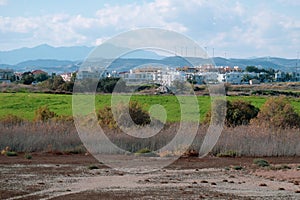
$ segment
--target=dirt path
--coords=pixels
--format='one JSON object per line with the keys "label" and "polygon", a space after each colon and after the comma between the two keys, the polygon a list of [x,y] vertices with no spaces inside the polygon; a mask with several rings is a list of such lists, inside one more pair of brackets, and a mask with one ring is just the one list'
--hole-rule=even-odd
{"label": "dirt path", "polygon": [[[86,199],[114,199],[118,198],[127,199],[242,199],[300,199],[300,172],[298,168],[300,164],[300,158],[266,158],[270,163],[277,164],[273,166],[285,165],[292,169],[269,170],[255,167],[252,163],[253,158],[222,158],[208,157],[203,159],[195,158],[191,158],[181,159],[167,168],[154,172],[146,174],[132,174],[116,171],[98,163],[93,157],[81,155],[63,155],[35,154],[32,160],[26,160],[21,155],[17,157],[8,157],[0,156],[0,199]],[[91,170],[87,168],[92,165],[96,166],[99,168]],[[234,166],[242,166],[242,170],[236,170]]]}

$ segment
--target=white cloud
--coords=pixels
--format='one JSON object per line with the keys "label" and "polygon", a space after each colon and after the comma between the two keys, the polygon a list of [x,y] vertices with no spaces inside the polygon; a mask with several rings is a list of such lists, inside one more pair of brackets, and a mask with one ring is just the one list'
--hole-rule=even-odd
{"label": "white cloud", "polygon": [[[146,1],[133,3],[113,5],[106,5],[88,17],[84,14],[55,13],[48,15],[44,15],[33,17],[5,17],[0,15],[0,34],[14,35],[14,44],[25,40],[32,43],[46,43],[57,46],[74,45],[78,44],[83,45],[99,45],[105,40],[121,32],[142,27],[157,27],[176,31],[185,34],[203,44],[211,49],[214,48],[223,52],[231,49],[236,52],[249,50],[249,54],[253,54],[259,52],[274,53],[276,51],[280,54],[285,45],[292,49],[295,49],[300,39],[300,22],[299,17],[296,17],[287,12],[281,12],[280,8],[275,9],[267,3],[255,4],[248,4],[242,1],[235,1],[223,0],[220,4],[220,1],[196,0],[187,1],[177,0],[155,0],[151,2]],[[300,1],[288,0],[288,4],[294,4]],[[0,5],[8,2],[5,0],[0,0]],[[277,3],[276,3],[280,6],[285,3]]]}
{"label": "white cloud", "polygon": [[0,6],[4,6],[7,5],[8,1],[6,0],[0,0]]}
{"label": "white cloud", "polygon": [[98,24],[102,27],[110,26],[114,26],[117,30],[121,30],[132,29],[138,27],[159,27],[177,31],[184,32],[188,29],[184,25],[169,19],[172,14],[176,9],[169,1],[156,1],[149,3],[145,3],[141,5],[134,4],[130,4],[123,6],[111,6],[107,5],[105,8],[98,10],[96,15],[98,19]]}

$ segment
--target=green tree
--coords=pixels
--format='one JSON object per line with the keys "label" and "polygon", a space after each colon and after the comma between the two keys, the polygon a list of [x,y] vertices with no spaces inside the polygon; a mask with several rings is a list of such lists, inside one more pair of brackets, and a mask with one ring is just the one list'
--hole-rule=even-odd
{"label": "green tree", "polygon": [[251,72],[258,73],[259,71],[259,69],[255,66],[247,66],[245,69],[246,72]]}
{"label": "green tree", "polygon": [[24,72],[23,74],[20,82],[27,85],[33,84],[31,83],[35,81],[34,75],[29,71],[28,72]]}
{"label": "green tree", "polygon": [[61,86],[62,88],[62,86],[65,82],[61,76],[57,75],[55,77],[54,75],[52,89],[55,90],[60,89]]}
{"label": "green tree", "polygon": [[234,100],[236,101],[228,102],[227,105],[227,110],[225,124],[228,126],[234,127],[236,126],[243,125],[247,125],[251,122],[249,121],[254,118],[258,115],[259,109],[249,103],[249,102],[241,100]]}
{"label": "green tree", "polygon": [[126,85],[126,83],[122,80],[119,79],[121,78],[110,77],[106,77],[108,78],[103,78],[99,80],[97,87],[97,90],[98,92],[111,93],[113,92],[117,83],[118,83],[118,87],[123,88],[125,89]]}
{"label": "green tree", "polygon": [[[218,119],[219,115],[221,116],[221,114],[218,114],[224,112],[223,109],[225,109],[225,105],[227,106],[226,107],[225,125],[229,127],[233,127],[241,125],[248,125],[252,119],[256,117],[258,115],[259,109],[254,106],[250,103],[246,101],[241,100],[237,100],[233,101],[232,102],[228,101],[222,103],[221,101],[225,101],[226,100],[217,100],[220,102],[216,102],[217,109],[214,109],[214,117],[215,117],[214,121],[221,122],[221,119]],[[209,123],[211,119],[212,113],[211,115],[211,111],[209,111],[206,116],[204,121],[205,123]]]}
{"label": "green tree", "polygon": [[39,73],[41,74],[36,74],[34,77],[37,82],[42,82],[48,79],[50,77],[45,73]]}

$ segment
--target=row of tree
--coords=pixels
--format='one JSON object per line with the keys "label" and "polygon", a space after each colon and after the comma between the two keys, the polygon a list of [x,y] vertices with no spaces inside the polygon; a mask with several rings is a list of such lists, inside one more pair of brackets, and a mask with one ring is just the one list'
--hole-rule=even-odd
{"label": "row of tree", "polygon": [[[73,73],[70,81],[66,81],[59,75],[53,74],[49,76],[49,75],[45,73],[35,74],[31,73],[33,72],[24,72],[21,79],[15,81],[18,83],[24,84],[28,85],[35,84],[41,87],[41,88],[50,90],[55,91],[60,90],[58,91],[73,92],[73,89],[76,78],[76,73]],[[94,90],[93,86],[97,85],[97,92],[112,93],[115,87],[115,86],[119,80],[119,78],[107,78],[109,77],[101,79],[99,81],[91,79],[91,80],[85,79],[87,80],[79,80],[77,81],[77,85],[78,87],[82,86],[83,89],[88,91],[90,86]]]}

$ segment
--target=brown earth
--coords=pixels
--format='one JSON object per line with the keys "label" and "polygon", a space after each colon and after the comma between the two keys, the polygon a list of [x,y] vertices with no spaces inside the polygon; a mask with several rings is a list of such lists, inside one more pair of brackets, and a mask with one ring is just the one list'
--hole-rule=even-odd
{"label": "brown earth", "polygon": [[[0,156],[0,199],[104,199],[213,199],[300,199],[300,157],[275,157],[263,158],[271,163],[272,168],[260,168],[253,164],[253,158],[241,157],[243,158],[225,158],[211,157],[199,158],[195,157],[189,158],[181,158],[171,165],[158,171],[144,174],[132,174],[111,169],[100,163],[90,155],[61,155],[45,153],[34,153],[31,160],[25,159],[23,154],[13,157]],[[90,165],[97,166],[98,169],[87,169]],[[242,170],[236,170],[236,166],[241,166]]]}

